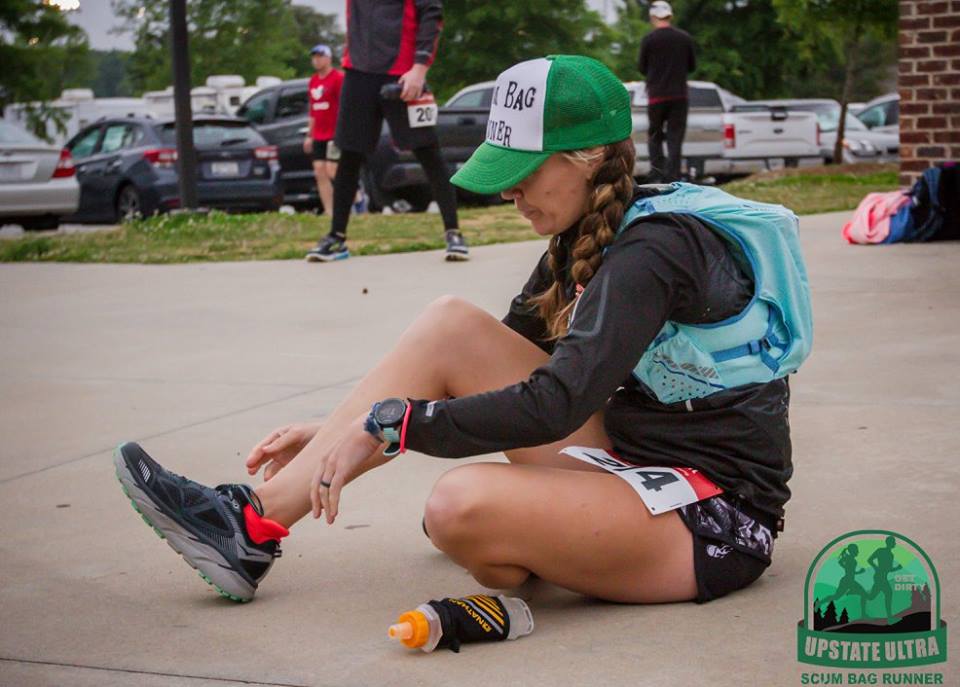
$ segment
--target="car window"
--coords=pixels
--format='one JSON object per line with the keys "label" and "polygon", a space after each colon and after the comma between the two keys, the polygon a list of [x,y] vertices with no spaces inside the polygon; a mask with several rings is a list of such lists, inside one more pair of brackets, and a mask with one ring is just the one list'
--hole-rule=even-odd
{"label": "car window", "polygon": [[41,141],[25,130],[19,127],[4,121],[0,120],[0,143],[13,144],[36,144]]}
{"label": "car window", "polygon": [[102,154],[112,153],[125,147],[125,141],[129,141],[129,125],[125,124],[112,124],[106,126],[100,148]]}
{"label": "car window", "polygon": [[899,118],[899,100],[892,100],[886,104],[885,119],[885,125],[893,125],[898,124]]}
{"label": "car window", "polygon": [[272,92],[268,92],[255,95],[249,100],[238,110],[237,115],[254,124],[261,124],[267,121],[272,96]]}
{"label": "car window", "polygon": [[446,108],[471,109],[487,109],[491,106],[492,88],[483,88],[470,91],[447,103]]}
{"label": "car window", "polygon": [[[194,144],[199,147],[235,146],[252,145],[263,145],[265,141],[261,135],[249,125],[238,122],[194,121],[193,126],[193,132]],[[175,126],[172,122],[161,126],[160,131],[160,137],[163,145],[176,146],[176,131]]]}
{"label": "car window", "polygon": [[100,127],[94,127],[88,131],[80,134],[69,143],[67,147],[70,149],[72,157],[76,159],[87,157],[94,154],[99,136],[100,132]]}
{"label": "car window", "polygon": [[688,87],[689,108],[699,107],[704,108],[722,108],[722,103],[718,91],[714,89],[694,87]]}
{"label": "car window", "polygon": [[886,116],[884,103],[863,110],[858,116],[859,120],[869,128],[873,128],[879,126],[883,126],[886,122]]}
{"label": "car window", "polygon": [[300,89],[289,89],[282,91],[277,100],[275,119],[280,119],[307,115],[308,109],[308,96],[306,88]]}

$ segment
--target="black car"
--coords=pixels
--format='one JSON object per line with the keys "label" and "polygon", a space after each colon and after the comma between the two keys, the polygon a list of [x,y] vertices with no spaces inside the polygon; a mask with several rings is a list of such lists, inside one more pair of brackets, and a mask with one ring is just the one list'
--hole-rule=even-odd
{"label": "black car", "polygon": [[[237,116],[245,118],[271,143],[278,148],[283,180],[285,202],[300,206],[317,206],[319,202],[310,159],[303,151],[302,144],[307,132],[308,103],[307,78],[285,82],[262,90],[250,97],[237,112]],[[410,150],[400,150],[390,136],[389,128],[384,124],[377,147],[362,171],[361,180],[369,196],[372,209],[377,210],[402,198],[421,211],[430,201],[430,190],[424,172]],[[484,140],[494,82],[487,82],[470,86],[459,91],[439,110],[437,127],[442,153],[452,175]],[[341,110],[341,116],[349,115]]]}
{"label": "black car", "polygon": [[[157,120],[147,117],[104,118],[82,130],[66,144],[73,157],[81,190],[79,208],[71,221],[115,221],[134,216],[148,216],[181,206],[178,179],[175,123],[171,120]],[[231,210],[277,210],[283,202],[277,150],[244,120],[229,117],[199,116],[193,119],[194,138],[197,154],[197,195],[200,206]]]}

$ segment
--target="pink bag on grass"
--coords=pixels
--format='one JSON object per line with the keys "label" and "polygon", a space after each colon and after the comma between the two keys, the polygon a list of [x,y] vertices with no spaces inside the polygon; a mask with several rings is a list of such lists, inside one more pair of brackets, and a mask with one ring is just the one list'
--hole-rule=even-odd
{"label": "pink bag on grass", "polygon": [[910,200],[909,196],[902,190],[886,192],[876,192],[870,193],[863,199],[854,212],[852,219],[843,226],[842,235],[847,242],[853,244],[873,244],[882,243],[889,235],[891,219],[903,205],[907,204]]}

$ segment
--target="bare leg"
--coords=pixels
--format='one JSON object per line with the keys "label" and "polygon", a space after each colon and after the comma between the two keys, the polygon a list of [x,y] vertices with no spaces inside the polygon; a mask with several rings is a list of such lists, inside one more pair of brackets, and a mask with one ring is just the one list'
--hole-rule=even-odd
{"label": "bare leg", "polygon": [[425,518],[433,543],[472,574],[479,583],[492,588],[503,589],[519,586],[533,572],[543,579],[574,591],[614,601],[648,603],[690,600],[696,596],[692,536],[675,511],[652,517],[634,490],[620,478],[606,473],[585,473],[538,465],[478,463],[457,467],[441,476],[427,502]]}
{"label": "bare leg", "polygon": [[[481,309],[461,299],[444,297],[434,302],[402,335],[394,348],[374,367],[325,421],[313,441],[333,442],[348,423],[369,410],[374,402],[392,396],[429,399],[469,395],[506,386],[527,378],[532,371],[548,359],[547,354]],[[316,467],[301,454],[257,490],[267,516],[289,527],[310,511],[309,484]],[[579,470],[599,470],[567,456],[557,454],[558,449],[574,443],[609,448],[609,440],[602,429],[602,417],[599,412],[571,437],[552,446],[520,449],[506,453],[510,461],[553,465]]]}
{"label": "bare leg", "polygon": [[[561,447],[573,444],[610,448],[610,442],[603,428],[602,413],[597,413],[571,436],[555,444],[506,452],[512,464],[484,463],[457,467],[440,477],[427,503],[425,517],[432,542],[486,586],[503,589],[520,585],[532,573],[568,589],[610,600],[629,602],[688,601],[696,596],[691,535],[675,512],[652,517],[634,491],[621,479],[558,452]],[[389,396],[436,398],[473,394],[519,382],[549,358],[544,352],[477,307],[457,298],[443,297],[430,306],[404,333],[393,350],[360,382],[323,425],[314,441],[333,441],[339,428],[368,410],[373,402]],[[257,490],[270,517],[290,526],[310,510],[308,486],[315,467],[300,456]]]}
{"label": "bare leg", "polygon": [[[319,194],[323,207],[324,213],[328,215],[332,215],[333,192],[332,180],[335,175],[336,164],[321,160],[314,160],[313,163],[314,174]],[[328,172],[331,165],[334,171],[332,175]]]}

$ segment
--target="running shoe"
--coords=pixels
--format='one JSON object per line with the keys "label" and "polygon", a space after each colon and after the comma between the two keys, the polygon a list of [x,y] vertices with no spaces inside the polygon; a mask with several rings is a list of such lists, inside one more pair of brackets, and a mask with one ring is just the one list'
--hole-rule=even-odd
{"label": "running shoe", "polygon": [[313,248],[305,254],[305,259],[310,262],[327,262],[345,259],[351,256],[345,242],[345,237],[331,235],[327,235]]}
{"label": "running shoe", "polygon": [[446,251],[446,261],[465,261],[469,259],[469,250],[465,239],[459,230],[454,229],[445,231]]}
{"label": "running shoe", "polygon": [[[135,510],[177,553],[223,596],[237,602],[250,601],[275,560],[282,555],[278,539],[288,532],[279,524],[264,518],[260,500],[248,485],[226,484],[211,488],[166,470],[156,462],[136,443],[127,443],[114,450],[114,461],[117,477]],[[250,535],[251,521],[256,525],[256,535]]]}

